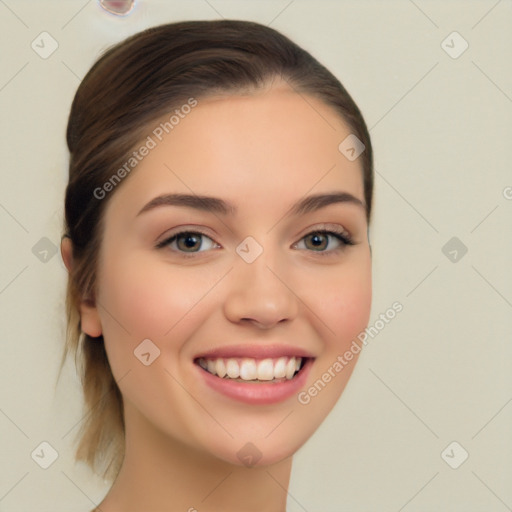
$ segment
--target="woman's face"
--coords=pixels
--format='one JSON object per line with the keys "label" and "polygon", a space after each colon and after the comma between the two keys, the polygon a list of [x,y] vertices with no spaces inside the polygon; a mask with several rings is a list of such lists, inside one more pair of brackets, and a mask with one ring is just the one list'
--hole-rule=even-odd
{"label": "woman's face", "polygon": [[[368,323],[371,300],[371,262],[360,160],[349,161],[337,147],[352,132],[336,113],[319,101],[281,86],[253,95],[203,99],[160,140],[155,135],[158,123],[147,132],[156,144],[107,199],[95,308],[82,306],[82,329],[92,335],[103,334],[109,361],[123,396],[127,432],[137,433],[139,440],[155,434],[235,464],[271,464],[292,455],[313,433],[333,407],[347,383],[358,356],[353,348],[350,362],[344,355]],[[341,201],[309,201],[299,210],[293,208],[311,195],[342,194]],[[191,195],[186,205],[171,204],[170,194]],[[197,206],[197,195],[217,198]],[[299,356],[306,365],[292,378]],[[348,236],[354,245],[343,242]]]}

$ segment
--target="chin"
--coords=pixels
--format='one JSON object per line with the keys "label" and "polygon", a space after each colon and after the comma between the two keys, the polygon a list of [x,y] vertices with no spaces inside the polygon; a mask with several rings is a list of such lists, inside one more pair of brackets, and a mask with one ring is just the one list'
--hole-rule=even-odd
{"label": "chin", "polygon": [[223,461],[236,466],[244,466],[250,468],[272,466],[292,457],[307,440],[309,437],[306,432],[298,432],[295,427],[291,433],[290,429],[283,429],[280,433],[277,428],[275,432],[268,435],[268,430],[264,436],[254,437],[253,432],[249,432],[244,436],[239,433],[232,438],[219,440],[218,444],[213,444],[210,437],[208,445],[204,446],[204,451]]}

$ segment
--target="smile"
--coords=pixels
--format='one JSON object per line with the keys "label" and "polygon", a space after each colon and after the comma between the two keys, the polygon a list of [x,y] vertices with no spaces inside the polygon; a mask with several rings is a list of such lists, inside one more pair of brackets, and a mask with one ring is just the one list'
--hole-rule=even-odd
{"label": "smile", "polygon": [[226,357],[226,353],[221,356],[211,354],[194,358],[194,365],[199,373],[200,380],[205,386],[205,394],[213,391],[212,400],[221,395],[229,399],[253,405],[263,405],[280,403],[296,395],[306,385],[309,372],[316,358],[303,355],[283,355],[282,351],[277,356],[271,357],[267,354],[263,357],[234,356]]}
{"label": "smile", "polygon": [[299,371],[306,358],[283,356],[285,357],[259,359],[249,358],[199,358],[196,363],[212,375],[241,382],[279,382],[292,379]]}

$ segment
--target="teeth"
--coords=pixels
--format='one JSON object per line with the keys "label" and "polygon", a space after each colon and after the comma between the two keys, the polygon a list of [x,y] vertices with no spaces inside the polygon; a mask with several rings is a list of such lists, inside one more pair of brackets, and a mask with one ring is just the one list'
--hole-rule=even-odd
{"label": "teeth", "polygon": [[200,358],[198,364],[210,373],[218,376],[222,378],[241,379],[247,381],[259,380],[260,381],[271,381],[275,379],[281,379],[285,378],[289,380],[293,378],[295,374],[300,368],[302,361],[302,357],[289,357],[285,356],[276,359],[268,358],[261,360],[257,360],[250,358],[239,359],[233,358],[222,359],[224,358],[208,359]]}
{"label": "teeth", "polygon": [[274,365],[272,359],[265,359],[260,361],[258,365],[258,372],[257,374],[258,380],[272,380],[274,377]]}
{"label": "teeth", "polygon": [[259,375],[259,370],[257,367],[255,360],[251,359],[244,359],[240,367],[240,377],[244,380],[255,380]]}
{"label": "teeth", "polygon": [[216,365],[214,360],[209,359],[208,361],[207,359],[207,368],[208,372],[213,373],[215,372]]}
{"label": "teeth", "polygon": [[286,375],[286,368],[287,358],[285,357],[280,357],[276,362],[274,368],[274,374],[275,378],[284,378]]}
{"label": "teeth", "polygon": [[[216,363],[216,373],[218,376],[222,378],[226,376],[227,373],[225,364],[223,359],[218,359]],[[215,372],[211,372],[214,374],[215,374]]]}
{"label": "teeth", "polygon": [[286,368],[286,377],[287,379],[291,379],[293,376],[296,370],[295,369],[296,362],[295,362],[294,358],[291,358],[288,362]]}
{"label": "teeth", "polygon": [[228,359],[227,361],[226,368],[228,377],[234,379],[238,378],[240,375],[240,371],[239,366],[237,361],[233,359]]}

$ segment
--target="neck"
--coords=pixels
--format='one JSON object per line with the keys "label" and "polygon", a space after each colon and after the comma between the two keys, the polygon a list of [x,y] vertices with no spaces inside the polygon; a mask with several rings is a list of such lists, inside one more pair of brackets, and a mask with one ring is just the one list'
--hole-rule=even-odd
{"label": "neck", "polygon": [[151,427],[139,417],[137,421],[126,422],[125,455],[121,469],[109,492],[96,510],[100,512],[140,512],[145,510],[157,512],[284,512],[292,464],[291,457],[272,465],[261,467],[248,467],[229,463],[178,441]]}

